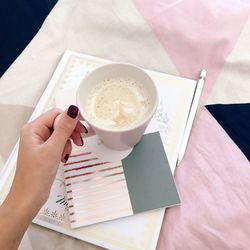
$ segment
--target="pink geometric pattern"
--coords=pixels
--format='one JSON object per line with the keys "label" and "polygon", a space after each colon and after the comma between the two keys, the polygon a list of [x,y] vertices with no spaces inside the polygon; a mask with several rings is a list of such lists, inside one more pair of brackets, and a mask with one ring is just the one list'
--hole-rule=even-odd
{"label": "pink geometric pattern", "polygon": [[143,16],[164,47],[167,53],[172,60],[181,76],[192,78],[198,77],[199,71],[203,68],[207,69],[208,73],[206,84],[202,98],[202,103],[204,103],[209,94],[211,89],[223,67],[226,58],[233,48],[250,12],[249,5],[241,1],[230,0],[224,1],[219,0],[209,1],[204,0],[200,1],[194,0],[188,0],[184,1],[180,0],[133,0],[138,10]]}
{"label": "pink geometric pattern", "polygon": [[181,206],[167,209],[158,243],[158,249],[174,250],[191,249],[200,249],[204,250],[209,249],[247,249],[246,246],[250,246],[250,209],[250,166],[249,161],[205,108],[204,108],[194,126],[186,153],[185,157],[180,167],[176,169],[175,178],[182,202]]}

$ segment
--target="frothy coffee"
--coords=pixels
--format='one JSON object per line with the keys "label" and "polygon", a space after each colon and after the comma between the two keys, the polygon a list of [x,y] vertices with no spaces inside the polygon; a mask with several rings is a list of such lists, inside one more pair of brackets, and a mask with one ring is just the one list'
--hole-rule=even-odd
{"label": "frothy coffee", "polygon": [[86,109],[90,117],[94,122],[100,126],[112,129],[122,129],[129,128],[134,126],[144,119],[148,112],[150,105],[150,98],[149,94],[142,84],[132,79],[119,77],[120,78],[113,78],[104,80],[98,84],[93,88],[88,96],[87,101],[87,105]]}

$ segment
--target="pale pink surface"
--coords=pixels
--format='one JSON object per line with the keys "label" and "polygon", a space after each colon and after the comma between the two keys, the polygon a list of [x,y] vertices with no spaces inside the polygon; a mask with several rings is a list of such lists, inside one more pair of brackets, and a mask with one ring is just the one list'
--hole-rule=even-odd
{"label": "pale pink surface", "polygon": [[206,100],[217,77],[223,67],[225,59],[232,49],[244,25],[249,14],[249,1],[229,0],[224,1],[220,0],[203,0],[199,1],[195,0],[133,0],[138,10],[144,17],[164,47],[167,53],[172,60],[181,76],[192,78],[198,77],[199,72],[203,68],[207,69],[208,75],[202,98],[202,103]]}
{"label": "pale pink surface", "polygon": [[160,236],[158,243],[158,249],[165,249],[170,250],[174,249],[181,250],[195,249],[199,250],[212,249],[249,249],[250,241],[250,165],[248,160],[211,115],[204,107],[194,125],[185,157],[180,166],[176,171],[175,177],[182,201],[181,206],[167,209]]}
{"label": "pale pink surface", "polygon": [[[181,165],[176,171],[175,177],[182,201],[181,206],[168,209],[165,216],[158,244],[158,249],[176,250],[197,249],[249,249],[250,243],[250,165],[248,160],[211,115],[205,108],[196,119],[186,153]],[[249,1],[230,0],[226,1],[190,0],[183,1],[179,0],[174,1],[166,0],[133,0],[138,10],[144,17],[162,44],[181,76],[192,78],[197,77],[200,70],[204,67],[209,72],[202,98],[202,103],[204,103],[224,65],[226,59],[233,48],[249,15]]]}

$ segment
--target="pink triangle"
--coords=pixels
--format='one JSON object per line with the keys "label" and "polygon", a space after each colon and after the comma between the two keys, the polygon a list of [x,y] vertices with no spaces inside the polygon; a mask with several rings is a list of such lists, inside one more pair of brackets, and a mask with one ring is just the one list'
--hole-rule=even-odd
{"label": "pink triangle", "polygon": [[212,1],[206,0],[201,1],[193,0],[182,1],[180,0],[133,0],[137,8],[151,27],[174,63],[181,76],[192,78],[197,78],[201,69],[205,68],[208,72],[207,80],[202,98],[202,103],[204,103],[210,92],[215,81],[222,69],[226,58],[234,46],[239,36],[249,14],[249,5],[245,4],[241,1],[230,0],[226,1],[216,0]]}
{"label": "pink triangle", "polygon": [[223,129],[204,107],[195,123],[191,134],[185,156],[180,166],[176,168],[175,177],[176,183],[180,194],[181,202],[180,206],[167,209],[163,223],[158,243],[158,250],[171,249],[249,249],[250,243],[250,213],[249,209],[250,205],[250,165],[248,160],[242,152],[226,133]]}

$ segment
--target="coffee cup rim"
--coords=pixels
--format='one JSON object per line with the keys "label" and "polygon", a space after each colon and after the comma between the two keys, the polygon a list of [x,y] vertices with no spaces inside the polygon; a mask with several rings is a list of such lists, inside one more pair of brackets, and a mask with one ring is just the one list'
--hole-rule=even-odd
{"label": "coffee cup rim", "polygon": [[[132,64],[126,63],[110,63],[98,67],[86,75],[82,81],[81,82],[77,89],[76,102],[83,120],[87,122],[90,126],[94,126],[93,127],[106,132],[119,133],[124,132],[128,132],[132,130],[134,130],[140,127],[144,124],[147,124],[151,119],[155,113],[159,102],[159,97],[158,93],[157,88],[154,82],[147,72],[141,68]],[[81,87],[83,82],[87,80],[90,76],[94,74],[101,69],[114,66],[115,65],[127,66],[132,67],[142,72],[149,78],[155,90],[156,96],[155,100],[154,101],[154,105],[150,113],[140,122],[134,126],[128,128],[114,129],[107,128],[103,126],[103,127],[88,119],[86,119],[86,117],[82,111],[82,109],[80,105],[80,101],[79,90]]]}

